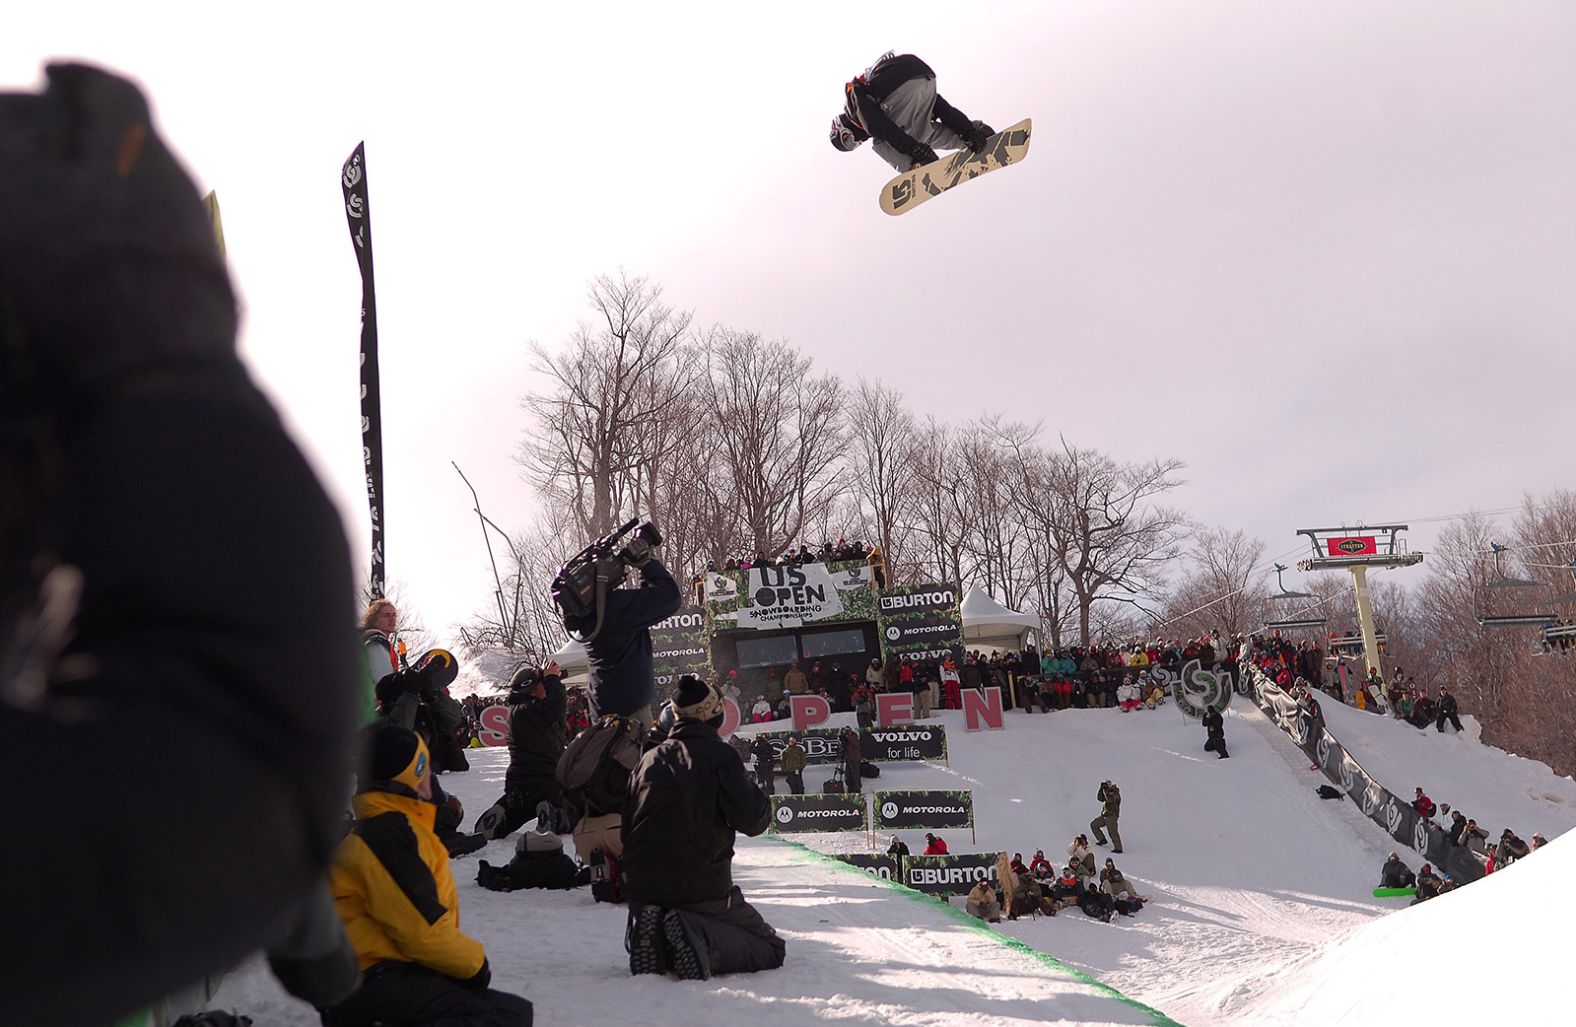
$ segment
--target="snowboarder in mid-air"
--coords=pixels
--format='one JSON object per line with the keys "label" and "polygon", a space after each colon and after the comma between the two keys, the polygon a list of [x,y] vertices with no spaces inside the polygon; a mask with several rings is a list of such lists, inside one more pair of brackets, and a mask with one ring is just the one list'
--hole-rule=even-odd
{"label": "snowboarder in mid-air", "polygon": [[831,145],[843,152],[851,152],[868,140],[873,140],[873,149],[897,171],[905,172],[938,159],[936,150],[968,149],[980,154],[994,130],[983,122],[970,119],[938,94],[933,70],[913,54],[896,55],[890,51],[845,86],[845,109],[833,119],[830,135]]}

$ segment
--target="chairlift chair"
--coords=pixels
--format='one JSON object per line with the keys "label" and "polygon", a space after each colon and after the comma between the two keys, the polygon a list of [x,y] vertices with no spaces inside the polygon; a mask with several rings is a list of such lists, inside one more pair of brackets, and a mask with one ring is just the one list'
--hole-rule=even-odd
{"label": "chairlift chair", "polygon": [[[1360,632],[1352,632],[1337,635],[1332,633],[1327,639],[1328,659],[1338,659],[1342,656],[1362,655],[1364,651],[1364,641]],[[1375,640],[1382,652],[1387,643],[1387,634],[1382,631],[1376,631]]]}
{"label": "chairlift chair", "polygon": [[1503,556],[1509,549],[1490,541],[1496,578],[1474,588],[1473,601],[1475,618],[1481,627],[1499,629],[1530,627],[1547,628],[1557,623],[1557,617],[1546,609],[1536,609],[1550,605],[1547,599],[1540,599],[1537,593],[1549,591],[1545,583],[1529,579],[1509,577],[1503,570]]}
{"label": "chairlift chair", "polygon": [[[1264,630],[1298,630],[1322,628],[1326,623],[1326,618],[1305,616],[1300,611],[1286,613],[1283,617],[1278,613],[1275,619],[1266,620]],[[1288,568],[1284,565],[1276,563],[1274,567],[1280,592],[1267,598],[1273,603],[1284,603],[1288,601],[1313,600],[1318,598],[1315,594],[1303,592],[1294,592],[1286,589],[1282,579],[1283,572]],[[1280,606],[1277,610],[1285,611],[1288,606]]]}

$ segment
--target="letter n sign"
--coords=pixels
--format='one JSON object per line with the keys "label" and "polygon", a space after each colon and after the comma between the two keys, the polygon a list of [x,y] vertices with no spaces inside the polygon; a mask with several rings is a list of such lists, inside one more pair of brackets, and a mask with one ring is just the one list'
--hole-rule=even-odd
{"label": "letter n sign", "polygon": [[1001,690],[998,686],[992,686],[983,690],[983,696],[978,689],[970,688],[964,689],[961,695],[967,730],[972,732],[983,728],[991,730],[1004,730],[1004,711]]}

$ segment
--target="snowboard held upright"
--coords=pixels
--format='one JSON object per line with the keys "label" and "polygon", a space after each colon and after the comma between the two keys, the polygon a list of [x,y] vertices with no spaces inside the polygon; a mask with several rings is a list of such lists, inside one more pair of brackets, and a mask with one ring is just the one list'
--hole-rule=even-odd
{"label": "snowboard held upright", "polygon": [[990,136],[982,150],[977,154],[967,149],[960,150],[899,175],[888,182],[881,193],[881,207],[888,215],[899,215],[960,184],[994,170],[1023,160],[1028,152],[1031,133],[1031,119],[1024,120]]}

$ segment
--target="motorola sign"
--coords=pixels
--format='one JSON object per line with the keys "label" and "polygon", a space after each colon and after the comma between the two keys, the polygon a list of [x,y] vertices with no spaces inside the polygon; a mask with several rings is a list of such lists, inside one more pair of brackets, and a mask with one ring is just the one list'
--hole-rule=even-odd
{"label": "motorola sign", "polygon": [[774,833],[862,831],[866,829],[867,809],[865,795],[858,793],[841,793],[814,795],[772,795],[772,822],[769,829]]}
{"label": "motorola sign", "polygon": [[973,825],[972,794],[967,791],[894,791],[876,793],[872,801],[876,814],[876,827],[887,830],[921,828],[965,828]]}

